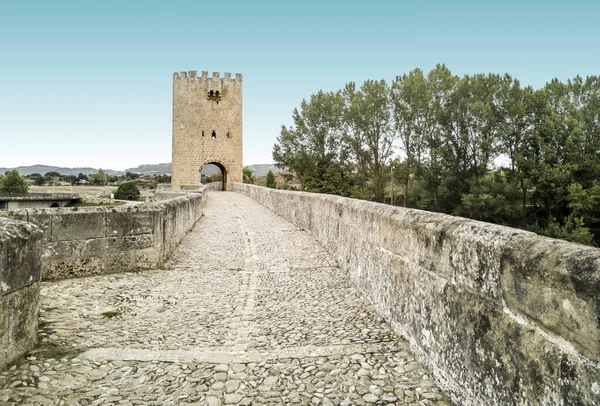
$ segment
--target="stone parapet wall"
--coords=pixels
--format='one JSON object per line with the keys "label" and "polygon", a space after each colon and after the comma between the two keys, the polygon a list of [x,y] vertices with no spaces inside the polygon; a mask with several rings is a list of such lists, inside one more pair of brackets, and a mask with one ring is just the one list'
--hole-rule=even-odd
{"label": "stone parapet wall", "polygon": [[298,226],[309,231],[322,243],[396,331],[410,341],[413,350],[420,360],[430,367],[440,382],[454,393],[455,401],[461,405],[600,405],[600,250],[540,236],[524,231],[446,215],[327,195],[277,190],[237,183],[232,190],[249,196]]}
{"label": "stone parapet wall", "polygon": [[218,181],[216,182],[211,182],[206,184],[206,186],[207,190],[222,191],[222,182]]}
{"label": "stone parapet wall", "polygon": [[41,254],[42,232],[33,224],[6,218],[0,218],[0,370],[30,350],[36,344],[38,322],[41,261]]}
{"label": "stone parapet wall", "polygon": [[162,201],[170,199],[177,197],[185,196],[189,195],[189,192],[183,190],[178,192],[177,191],[165,190],[156,190],[154,194],[151,199],[154,202]]}
{"label": "stone parapet wall", "polygon": [[200,183],[196,183],[194,184],[187,184],[181,185],[179,190],[173,190],[173,192],[186,191],[197,191],[204,188],[204,185]]}
{"label": "stone parapet wall", "polygon": [[49,280],[157,268],[161,266],[173,249],[185,235],[202,216],[206,195],[203,190],[192,193],[179,193],[161,192],[164,199],[153,203],[124,207],[63,208],[59,209],[32,209],[0,212],[0,217],[10,217],[36,224],[43,230],[42,251],[42,279]]}

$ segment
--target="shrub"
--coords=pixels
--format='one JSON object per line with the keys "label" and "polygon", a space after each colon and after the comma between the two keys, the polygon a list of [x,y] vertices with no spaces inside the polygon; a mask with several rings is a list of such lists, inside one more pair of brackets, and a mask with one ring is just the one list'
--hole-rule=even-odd
{"label": "shrub", "polygon": [[247,167],[243,167],[243,183],[250,184],[254,184],[255,180],[255,177],[251,168]]}
{"label": "shrub", "polygon": [[276,188],[276,182],[275,177],[272,171],[270,171],[267,173],[266,180],[266,187],[272,188]]}
{"label": "shrub", "polygon": [[119,186],[115,194],[115,199],[122,200],[138,200],[140,197],[140,192],[135,182],[126,182],[119,185]]}

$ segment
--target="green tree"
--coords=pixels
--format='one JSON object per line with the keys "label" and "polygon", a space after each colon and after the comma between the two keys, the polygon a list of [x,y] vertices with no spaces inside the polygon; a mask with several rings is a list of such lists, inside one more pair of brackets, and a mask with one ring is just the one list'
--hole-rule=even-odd
{"label": "green tree", "polygon": [[255,180],[255,177],[251,168],[249,167],[243,167],[243,183],[250,184],[254,184]]}
{"label": "green tree", "polygon": [[62,176],[59,172],[55,171],[50,171],[45,174],[45,176],[53,178],[60,178]]}
{"label": "green tree", "polygon": [[34,185],[39,186],[40,186],[44,185],[45,181],[44,177],[40,174],[38,173],[32,173],[32,174],[25,176],[28,178],[32,180],[33,180]]}
{"label": "green tree", "polygon": [[300,110],[295,109],[292,116],[294,124],[289,127],[283,126],[281,132],[273,149],[273,157],[279,167],[293,171],[300,180],[304,190],[325,193],[332,193],[348,196],[350,192],[352,166],[348,164],[349,154],[349,148],[344,138],[343,117],[344,101],[340,92],[326,92],[320,91],[308,100],[303,100],[300,106]]}
{"label": "green tree", "polygon": [[276,183],[275,176],[272,171],[268,171],[267,175],[266,176],[266,187],[275,189],[277,187]]}
{"label": "green tree", "polygon": [[221,182],[222,180],[222,173],[221,170],[206,178],[208,183],[215,182]]}
{"label": "green tree", "polygon": [[432,115],[432,99],[431,90],[423,71],[416,69],[406,75],[398,76],[392,84],[391,91],[391,98],[393,113],[394,128],[400,138],[406,157],[402,170],[397,174],[402,177],[402,183],[404,188],[403,197],[403,206],[408,206],[409,200],[411,176],[421,167],[424,153],[425,137],[431,132],[433,124]]}
{"label": "green tree", "polygon": [[523,225],[524,212],[518,198],[519,190],[507,181],[507,177],[505,171],[496,171],[471,181],[469,193],[461,195],[461,204],[454,210],[454,214],[478,220],[507,225]]}
{"label": "green tree", "polygon": [[440,154],[445,173],[441,180],[442,187],[446,193],[441,205],[441,210],[448,213],[461,204],[461,196],[469,192],[470,182],[484,175],[490,170],[492,162],[499,154],[497,135],[501,121],[499,117],[496,93],[498,92],[500,77],[496,75],[476,75],[464,77],[458,81],[448,96],[447,100],[438,117],[439,123],[443,130]]}
{"label": "green tree", "polygon": [[415,183],[416,207],[438,211],[442,211],[442,203],[445,199],[445,188],[442,180],[444,175],[446,164],[444,160],[444,138],[448,129],[442,125],[442,119],[448,107],[450,98],[459,80],[445,65],[439,64],[427,74],[427,81],[431,95],[430,106],[431,112],[428,131],[424,134],[424,154],[423,165],[421,169],[421,176]]}
{"label": "green tree", "polygon": [[25,178],[22,177],[16,169],[11,171],[7,172],[5,176],[1,178],[0,183],[0,192],[9,193],[19,193],[17,194],[27,193],[28,189],[28,184]]}
{"label": "green tree", "polygon": [[343,93],[346,105],[344,118],[348,132],[346,139],[351,147],[357,165],[358,173],[362,178],[360,182],[363,192],[363,196],[375,201],[383,202],[385,187],[390,175],[386,168],[393,155],[393,145],[396,135],[391,126],[390,93],[389,87],[384,80],[376,81],[366,80],[358,91],[354,83],[347,84]]}
{"label": "green tree", "polygon": [[572,215],[568,215],[564,220],[564,224],[559,223],[556,218],[550,218],[544,227],[540,227],[538,223],[532,228],[533,231],[539,234],[554,238],[558,238],[577,243],[594,246],[597,246],[593,235],[588,228],[585,227],[582,218],[578,218]]}
{"label": "green tree", "polygon": [[119,185],[115,194],[115,199],[124,200],[139,200],[140,196],[140,192],[136,182],[124,182]]}
{"label": "green tree", "polygon": [[162,184],[171,182],[171,176],[164,174],[156,175],[156,178],[157,183]]}
{"label": "green tree", "polygon": [[[418,69],[396,77],[389,87],[384,81],[367,81],[358,89],[354,83],[349,83],[339,92],[318,92],[293,112],[293,126],[283,127],[272,155],[280,167],[289,169],[299,177],[302,189],[382,201],[387,192],[396,194],[398,184],[404,206],[437,211],[534,230],[542,234],[589,244],[600,243],[600,76],[576,77],[566,81],[554,79],[540,89],[522,87],[519,81],[507,74],[475,74],[458,78],[444,65],[438,65],[426,75]],[[396,139],[403,154],[394,161]]]}
{"label": "green tree", "polygon": [[95,185],[104,186],[108,184],[108,179],[109,181],[108,175],[100,168],[96,174],[90,175],[89,180]]}

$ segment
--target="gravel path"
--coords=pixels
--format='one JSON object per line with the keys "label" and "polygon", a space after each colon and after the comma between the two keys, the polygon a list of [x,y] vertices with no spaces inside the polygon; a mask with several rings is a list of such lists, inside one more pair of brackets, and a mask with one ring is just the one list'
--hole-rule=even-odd
{"label": "gravel path", "polygon": [[308,234],[247,197],[228,192],[211,192],[203,218],[178,248],[166,270],[112,275],[43,283],[40,323],[40,347],[27,358],[0,373],[0,404],[39,405],[364,405],[451,405],[448,396],[439,390],[431,375],[412,356],[405,341],[398,338],[376,314],[372,307],[350,283],[325,250]]}

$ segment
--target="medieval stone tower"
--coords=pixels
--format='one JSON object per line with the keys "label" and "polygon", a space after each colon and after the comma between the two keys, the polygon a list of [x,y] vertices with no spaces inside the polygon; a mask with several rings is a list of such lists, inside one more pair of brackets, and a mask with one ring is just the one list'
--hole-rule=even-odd
{"label": "medieval stone tower", "polygon": [[208,72],[203,72],[200,78],[195,70],[189,72],[174,73],[173,82],[173,119],[172,142],[172,190],[180,190],[182,185],[200,183],[201,179],[201,171],[204,166],[211,163],[216,165],[221,169],[223,176],[223,190],[230,189],[230,182],[242,182],[242,74],[236,74],[233,80],[230,73],[225,73],[222,79],[217,71],[212,74],[212,78],[208,78]]}

